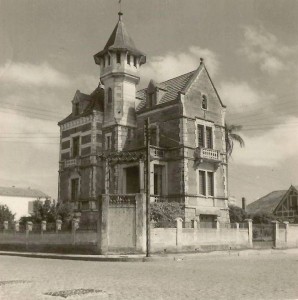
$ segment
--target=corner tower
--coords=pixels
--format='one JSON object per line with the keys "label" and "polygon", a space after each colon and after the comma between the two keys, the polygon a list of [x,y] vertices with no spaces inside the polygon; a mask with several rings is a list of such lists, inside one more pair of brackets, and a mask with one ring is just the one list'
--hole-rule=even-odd
{"label": "corner tower", "polygon": [[[135,109],[136,85],[138,84],[140,79],[139,74],[139,67],[146,62],[146,56],[136,48],[133,40],[129,35],[122,20],[123,14],[119,12],[119,19],[117,24],[103,50],[94,55],[95,63],[100,66],[100,79],[105,89],[104,112],[104,120],[103,127],[119,127],[136,128]],[[118,150],[122,150],[119,144],[114,147]],[[117,141],[117,133],[114,140]]]}

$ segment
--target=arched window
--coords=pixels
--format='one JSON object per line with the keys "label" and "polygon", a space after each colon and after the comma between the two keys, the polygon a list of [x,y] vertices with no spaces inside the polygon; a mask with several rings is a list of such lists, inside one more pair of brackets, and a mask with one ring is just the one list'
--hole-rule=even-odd
{"label": "arched window", "polygon": [[116,54],[117,63],[119,63],[120,65],[121,61],[121,54],[122,53],[118,52]]}
{"label": "arched window", "polygon": [[112,93],[112,89],[110,87],[108,90],[108,105],[111,105],[112,103],[113,97]]}
{"label": "arched window", "polygon": [[202,98],[202,109],[205,109],[206,111],[207,107],[207,99],[206,95],[203,95]]}

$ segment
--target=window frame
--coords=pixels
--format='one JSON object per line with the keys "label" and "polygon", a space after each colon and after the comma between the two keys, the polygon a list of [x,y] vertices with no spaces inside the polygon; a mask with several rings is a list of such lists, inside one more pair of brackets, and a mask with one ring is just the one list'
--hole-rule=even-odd
{"label": "window frame", "polygon": [[116,52],[116,62],[117,64],[121,64],[121,52]]}
{"label": "window frame", "polygon": [[[77,136],[72,136],[71,140],[72,146],[71,152],[72,156],[72,158],[76,158],[80,156],[81,148],[81,142],[80,135],[75,135]],[[77,141],[77,144],[74,142]],[[77,149],[76,151],[74,150]]]}
{"label": "window frame", "polygon": [[[214,198],[215,196],[215,173],[217,172],[205,170],[199,169],[198,172],[198,194],[201,196],[208,198]],[[209,190],[209,174],[212,174],[211,189],[212,190]],[[202,193],[201,188],[201,178],[204,180],[204,188],[203,192],[205,193]],[[204,176],[202,178],[201,175],[201,173]],[[210,193],[208,192],[210,191]]]}
{"label": "window frame", "polygon": [[105,136],[105,150],[112,150],[112,133],[106,133]]}
{"label": "window frame", "polygon": [[208,99],[206,95],[204,93],[202,96],[201,108],[204,110],[207,110],[208,108]]}

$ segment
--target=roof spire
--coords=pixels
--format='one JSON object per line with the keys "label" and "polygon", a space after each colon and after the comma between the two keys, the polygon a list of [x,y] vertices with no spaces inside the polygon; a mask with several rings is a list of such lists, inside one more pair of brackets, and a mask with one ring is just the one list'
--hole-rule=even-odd
{"label": "roof spire", "polygon": [[119,21],[122,21],[122,18],[123,14],[120,10],[118,13],[119,17]]}

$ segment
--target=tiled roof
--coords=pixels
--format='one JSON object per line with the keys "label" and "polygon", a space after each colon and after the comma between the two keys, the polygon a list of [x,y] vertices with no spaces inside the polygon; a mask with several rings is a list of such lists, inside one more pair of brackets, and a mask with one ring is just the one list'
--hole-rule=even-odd
{"label": "tiled roof", "polygon": [[[166,89],[167,91],[163,96],[159,103],[161,104],[164,103],[172,101],[177,99],[179,92],[181,92],[185,87],[195,72],[196,71],[192,71],[190,72],[171,79],[158,84],[160,85]],[[146,105],[146,92],[147,88],[138,91],[136,96],[138,99],[142,99],[140,103],[138,105],[136,109],[138,111],[145,107]]]}
{"label": "tiled roof", "polygon": [[50,198],[49,196],[44,193],[40,191],[35,189],[25,188],[7,187],[0,187],[0,196],[4,196],[21,197],[40,198]]}
{"label": "tiled roof", "polygon": [[287,192],[287,190],[281,190],[277,191],[274,191],[259,199],[247,205],[247,212],[250,213],[257,213],[259,212],[272,213],[283,198]]}
{"label": "tiled roof", "polygon": [[95,110],[103,112],[104,108],[104,89],[100,87],[98,87],[89,95],[84,94],[80,92],[75,94],[80,98],[80,101],[89,101],[89,103],[86,107],[82,113],[76,116],[71,113],[64,119],[59,122],[58,125],[61,125],[73,120],[77,119],[83,116],[86,116],[92,113],[93,110]]}
{"label": "tiled roof", "polygon": [[130,35],[129,35],[123,22],[122,23],[121,12],[119,16],[119,20],[114,29],[103,50],[97,53],[94,57],[100,57],[104,54],[111,50],[127,50],[136,55],[143,56],[143,59],[141,63],[145,63],[145,56],[141,51],[137,49],[133,40]]}

